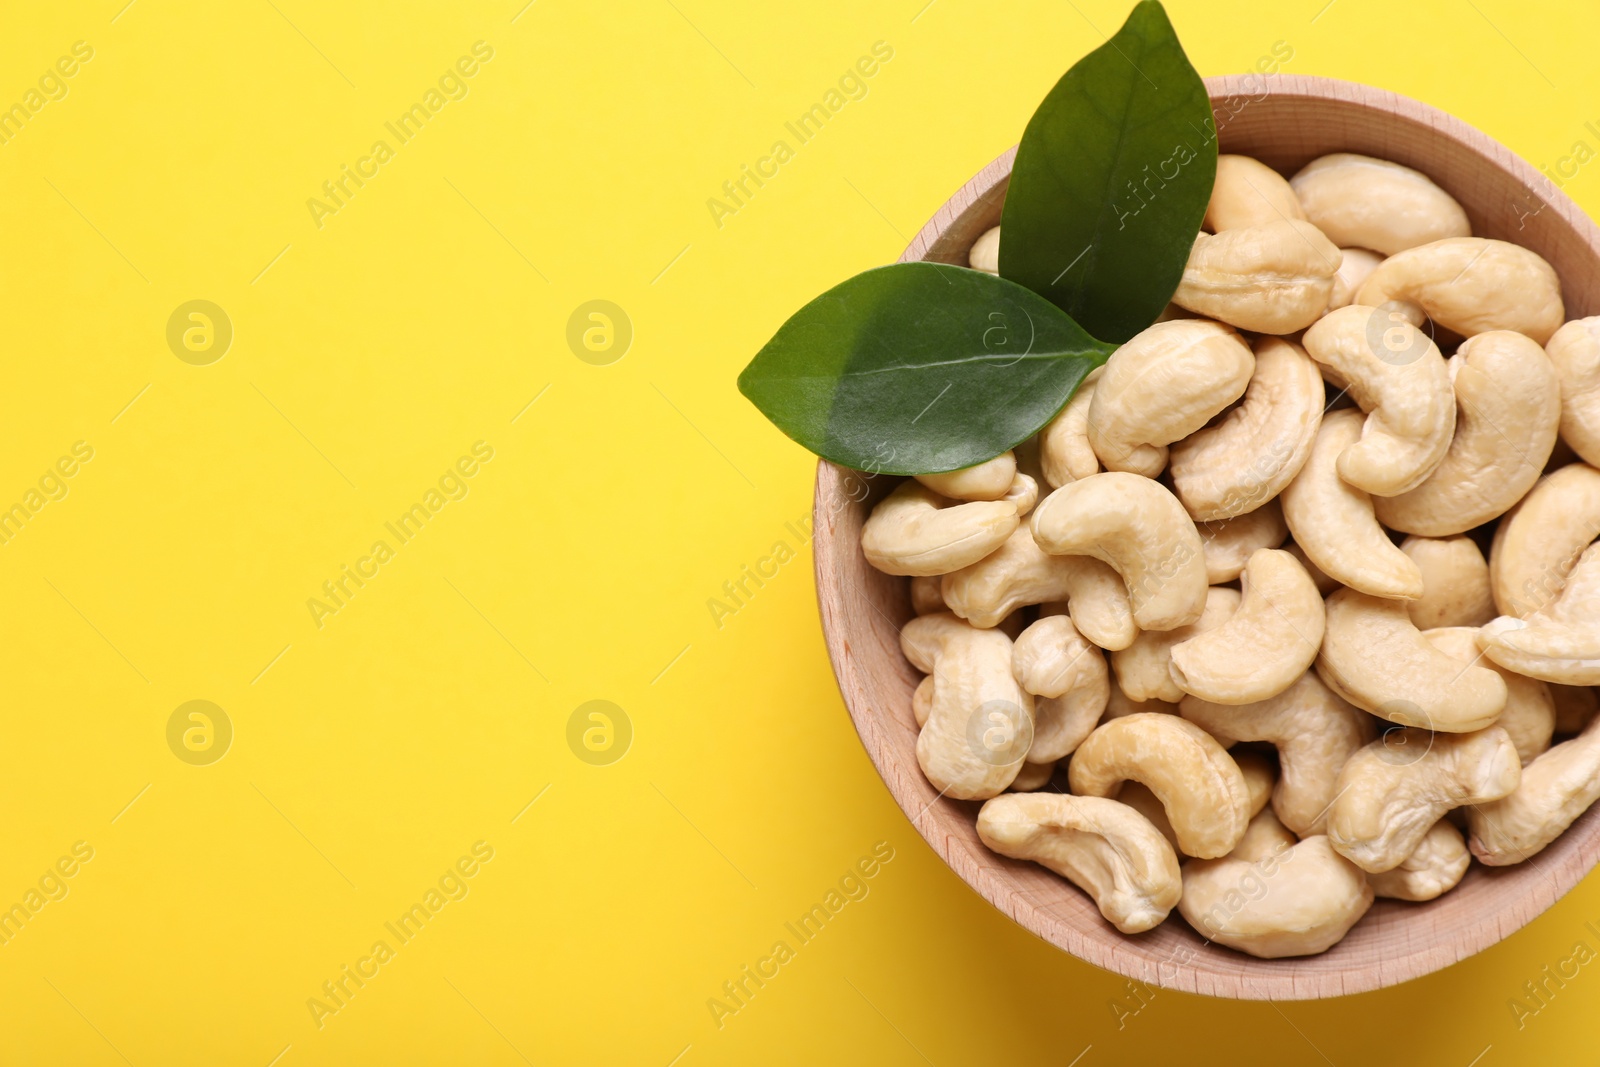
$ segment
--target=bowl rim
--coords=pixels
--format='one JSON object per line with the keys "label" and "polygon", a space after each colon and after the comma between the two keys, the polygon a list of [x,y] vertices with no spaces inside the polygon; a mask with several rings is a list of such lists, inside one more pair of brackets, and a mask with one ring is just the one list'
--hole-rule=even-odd
{"label": "bowl rim", "polygon": [[[840,691],[864,749],[899,807],[929,846],[970,888],[1029,932],[1095,966],[1155,986],[1232,999],[1312,999],[1373,991],[1433,973],[1504,939],[1556,903],[1600,861],[1600,803],[1591,807],[1533,861],[1505,868],[1472,867],[1503,903],[1496,909],[1450,926],[1433,921],[1425,944],[1412,940],[1395,952],[1381,951],[1336,967],[1317,965],[1327,954],[1283,960],[1260,960],[1220,948],[1222,966],[1205,966],[1203,960],[1156,959],[1148,934],[1130,938],[1106,927],[1087,932],[1045,911],[1040,900],[995,874],[997,865],[976,862],[940,823],[949,818],[905,784],[909,773],[931,792],[912,756],[909,768],[884,733],[883,723],[856,678],[862,666],[832,609],[841,602],[840,555],[860,552],[857,543],[845,543],[836,533],[835,515],[857,473],[819,459],[814,493],[814,569],[824,638]],[[1300,97],[1382,111],[1426,126],[1510,177],[1561,218],[1600,263],[1600,228],[1546,176],[1497,141],[1456,117],[1398,93],[1320,75],[1218,75],[1204,80],[1213,103],[1251,96]],[[1013,146],[987,165],[945,202],[911,240],[899,262],[926,259],[941,236],[977,206],[995,200],[1009,176],[1017,149]],[[1383,928],[1426,922],[1422,915],[1408,913]],[[1598,302],[1600,281],[1585,279]],[[1422,908],[1451,899],[1451,894],[1411,908]],[[1200,936],[1181,923],[1189,938]]]}

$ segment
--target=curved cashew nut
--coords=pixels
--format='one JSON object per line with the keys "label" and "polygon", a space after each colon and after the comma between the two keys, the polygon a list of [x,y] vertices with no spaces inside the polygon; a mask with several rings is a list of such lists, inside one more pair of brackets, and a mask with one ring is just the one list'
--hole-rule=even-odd
{"label": "curved cashew nut", "polygon": [[1550,603],[1562,588],[1583,550],[1600,535],[1600,471],[1579,462],[1561,468],[1541,479],[1500,522],[1490,551],[1490,579],[1496,607],[1502,615],[1524,618]]}
{"label": "curved cashew nut", "polygon": [[1463,666],[1457,660],[1434,647],[1411,622],[1403,603],[1369,596],[1353,589],[1338,590],[1326,600],[1326,631],[1315,668],[1325,685],[1363,710],[1402,725],[1450,733],[1477,731],[1492,724],[1504,709],[1507,698],[1506,684],[1498,673],[1482,666]]}
{"label": "curved cashew nut", "polygon": [[1379,873],[1395,868],[1414,852],[1433,825],[1452,808],[1486,803],[1511,794],[1521,781],[1521,764],[1508,734],[1498,727],[1462,734],[1433,734],[1410,727],[1391,731],[1351,756],[1340,772],[1337,795],[1328,818],[1328,837],[1336,850],[1368,872]]}
{"label": "curved cashew nut", "polygon": [[1168,444],[1191,435],[1244,393],[1254,368],[1254,356],[1236,332],[1223,324],[1202,319],[1183,319],[1153,324],[1117,349],[1104,366],[1091,398],[1086,431],[1093,452],[1107,469],[1154,477],[1166,462]]}
{"label": "curved cashew nut", "polygon": [[1239,607],[1221,626],[1175,645],[1171,652],[1171,676],[1184,692],[1218,703],[1235,705],[1259,702],[1284,691],[1314,663],[1322,640],[1325,620],[1323,602],[1312,580],[1291,554],[1273,549],[1256,550],[1241,576],[1242,596]]}
{"label": "curved cashew nut", "polygon": [[1407,605],[1410,617],[1419,630],[1426,630],[1443,627],[1480,626],[1495,616],[1488,566],[1477,543],[1470,537],[1463,535],[1440,539],[1409,536],[1399,547],[1417,566],[1422,575],[1423,595]]}
{"label": "curved cashew nut", "polygon": [[870,564],[888,574],[922,576],[945,574],[980,560],[1002,544],[1018,526],[1017,505],[1008,501],[975,502],[946,506],[949,502],[915,480],[907,480],[876,506],[862,527],[861,540],[862,551]]}
{"label": "curved cashew nut", "polygon": [[1001,793],[1017,775],[1032,741],[1033,699],[1016,682],[1012,673],[1012,641],[1000,631],[976,629],[952,615],[943,613],[911,619],[901,631],[901,649],[913,666],[933,676],[932,696],[916,747],[918,762],[928,780],[945,795],[958,799],[984,799]]}
{"label": "curved cashew nut", "polygon": [[1500,516],[1520,500],[1540,477],[1556,442],[1561,412],[1560,389],[1552,363],[1538,344],[1517,333],[1495,331],[1476,335],[1464,342],[1448,363],[1458,408],[1453,436],[1444,459],[1422,483],[1406,493],[1373,501],[1381,523],[1408,533],[1438,537],[1464,532]]}
{"label": "curved cashew nut", "polygon": [[1335,153],[1313,160],[1291,179],[1290,185],[1300,199],[1308,219],[1337,244],[1375,250],[1387,255],[1446,238],[1467,236],[1471,231],[1465,212],[1457,202],[1421,172],[1388,161],[1350,153]]}
{"label": "curved cashew nut", "polygon": [[1337,472],[1337,459],[1361,436],[1363,419],[1358,411],[1340,408],[1324,415],[1311,455],[1298,476],[1282,493],[1281,502],[1285,519],[1297,545],[1316,566],[1334,581],[1373,595],[1401,599],[1415,599],[1423,593],[1422,575],[1416,564],[1395,547],[1376,519],[1370,495],[1342,480]]}
{"label": "curved cashew nut", "polygon": [[990,850],[1015,859],[1035,861],[1066,878],[1092,896],[1104,917],[1123,933],[1140,933],[1159,925],[1178,901],[1183,886],[1175,853],[1158,831],[1134,810],[1115,801],[1050,793],[1004,795],[986,802],[978,814],[977,829],[980,838]]}
{"label": "curved cashew nut", "polygon": [[952,612],[981,628],[994,626],[1020,607],[1067,599],[1074,624],[1087,637],[1102,648],[1123,648],[1133,641],[1137,633],[1127,590],[1115,571],[1104,562],[1085,556],[1051,556],[1039,548],[1028,525],[1017,528],[998,549],[979,561],[945,575],[941,581],[941,595]]}
{"label": "curved cashew nut", "polygon": [[1574,451],[1588,463],[1600,462],[1600,315],[1568,322],[1560,327],[1545,346],[1560,382],[1561,402],[1560,435]]}
{"label": "curved cashew nut", "polygon": [[1110,676],[1103,653],[1079,634],[1069,617],[1060,615],[1041,618],[1030,625],[1016,640],[1013,650],[1013,675],[1021,686],[1036,698],[1033,740],[1027,758],[1032,763],[1052,762],[1070,754],[1097,725],[1110,696]]}
{"label": "curved cashew nut", "polygon": [[1134,701],[1123,692],[1119,685],[1113,685],[1107,708],[1102,718],[1101,724],[1131,715],[1144,713],[1157,714],[1178,715],[1179,707],[1176,703],[1155,699],[1143,701]]}
{"label": "curved cashew nut", "polygon": [[1367,249],[1350,247],[1341,249],[1343,260],[1334,280],[1334,286],[1328,310],[1336,310],[1352,303],[1360,289],[1375,268],[1382,262],[1384,257]]}
{"label": "curved cashew nut", "polygon": [[1192,624],[1169,631],[1143,631],[1128,648],[1111,653],[1111,662],[1120,691],[1131,700],[1141,702],[1153,700],[1175,703],[1185,695],[1173,679],[1170,668],[1172,646],[1200,633],[1221,625],[1237,610],[1241,599],[1239,591],[1213,586],[1208,590],[1205,608],[1199,620]]}
{"label": "curved cashew nut", "polygon": [[[1265,807],[1272,793],[1275,774],[1271,763],[1257,752],[1231,752],[1244,778],[1249,798],[1248,815],[1252,820]],[[1117,795],[1117,801],[1135,809],[1162,833],[1174,850],[1178,850],[1177,838],[1160,799],[1146,786],[1137,781],[1128,781],[1123,784]],[[1235,852],[1245,847],[1245,842],[1241,841]]]}
{"label": "curved cashew nut", "polygon": [[1579,736],[1551,748],[1523,768],[1521,783],[1505,798],[1483,803],[1467,810],[1471,853],[1488,866],[1503,866],[1521,862],[1548,845],[1600,797],[1600,728],[1592,722]]}
{"label": "curved cashew nut", "polygon": [[1341,263],[1341,250],[1311,223],[1302,220],[1281,219],[1253,226],[1197,235],[1181,280],[1171,302],[1207,317],[1246,330],[1277,335],[1288,334],[1307,327],[1323,314],[1332,296],[1334,277]]}
{"label": "curved cashew nut", "polygon": [[1339,941],[1370,907],[1375,896],[1363,871],[1333,851],[1326,837],[1317,834],[1297,843],[1268,810],[1255,818],[1241,846],[1225,858],[1193,861],[1184,867],[1180,913],[1202,937],[1260,958],[1272,959],[1321,953]]}
{"label": "curved cashew nut", "polygon": [[995,275],[999,273],[998,264],[999,244],[1001,227],[997,224],[979,236],[968,253],[968,264],[971,268]]}
{"label": "curved cashew nut", "polygon": [[1144,630],[1168,630],[1197,621],[1204,608],[1207,585],[1202,546],[1198,532],[1177,499],[1159,483],[1137,475],[1109,471],[1059,487],[1036,508],[1031,521],[1034,538],[1040,548],[1051,554],[1089,556],[1109,564],[1126,582],[1135,623]]}
{"label": "curved cashew nut", "polygon": [[1425,630],[1422,635],[1429,643],[1459,663],[1483,665],[1499,674],[1506,684],[1507,696],[1505,707],[1495,723],[1510,735],[1524,766],[1549,748],[1555,725],[1555,702],[1549,686],[1544,682],[1508,670],[1480,652],[1477,627],[1460,626]]}
{"label": "curved cashew nut", "polygon": [[1382,310],[1359,302],[1328,314],[1306,331],[1304,342],[1307,353],[1325,368],[1325,375],[1344,385],[1359,407],[1369,413],[1360,441],[1347,447],[1338,458],[1338,474],[1351,485],[1377,496],[1393,496],[1417,488],[1446,457],[1456,422],[1456,403],[1447,366],[1432,340],[1404,321],[1383,328]]}
{"label": "curved cashew nut", "polygon": [[1592,688],[1585,686],[1571,686],[1548,682],[1555,703],[1555,718],[1554,733],[1564,735],[1580,733],[1595,719],[1600,709],[1600,700]]}
{"label": "curved cashew nut", "polygon": [[1323,833],[1329,808],[1335,796],[1337,776],[1348,758],[1376,737],[1375,720],[1325,687],[1314,672],[1308,670],[1290,687],[1274,697],[1249,705],[1222,705],[1187,696],[1180,706],[1182,715],[1227,745],[1240,741],[1263,741],[1273,744],[1279,752],[1281,775],[1271,797],[1278,818],[1299,836]]}
{"label": "curved cashew nut", "polygon": [[1374,270],[1358,293],[1356,303],[1375,308],[1393,300],[1417,304],[1434,322],[1465,337],[1498,330],[1516,331],[1543,345],[1565,321],[1559,278],[1548,262],[1530,250],[1507,242],[1475,237],[1457,237],[1433,242],[1393,254]]}
{"label": "curved cashew nut", "polygon": [[1008,451],[976,465],[942,473],[913,475],[914,479],[939,495],[955,500],[968,501],[991,501],[1005,498],[1017,474],[1017,466],[1014,451]]}
{"label": "curved cashew nut", "polygon": [[1025,760],[1017,776],[1008,788],[1009,793],[1032,793],[1043,789],[1051,780],[1056,766],[1054,762],[1039,763]]}
{"label": "curved cashew nut", "polygon": [[1243,774],[1228,752],[1202,729],[1176,716],[1151,713],[1118,718],[1097,728],[1074,752],[1069,768],[1069,783],[1074,795],[1114,797],[1118,786],[1127,779],[1142,782],[1161,800],[1183,853],[1205,859],[1227,854],[1243,835],[1248,821],[1249,793]]}
{"label": "curved cashew nut", "polygon": [[1204,228],[1214,233],[1289,219],[1304,220],[1306,216],[1289,182],[1274,170],[1252,157],[1227,153],[1218,155],[1216,176],[1203,224]]}
{"label": "curved cashew nut", "polygon": [[1501,615],[1480,629],[1479,642],[1486,656],[1501,666],[1532,678],[1569,685],[1600,685],[1600,543],[1586,547],[1555,600],[1522,619]]}
{"label": "curved cashew nut", "polygon": [[1461,832],[1447,819],[1441,819],[1430,828],[1416,849],[1398,866],[1388,871],[1367,876],[1376,896],[1411,901],[1433,900],[1458,884],[1469,866],[1471,857]]}
{"label": "curved cashew nut", "polygon": [[1102,468],[1088,438],[1089,413],[1096,387],[1104,366],[1094,368],[1084,379],[1068,403],[1039,434],[1040,462],[1046,481],[1054,488],[1099,472]]}
{"label": "curved cashew nut", "polygon": [[1255,370],[1241,402],[1214,425],[1199,430],[1171,447],[1169,460],[1174,492],[1196,521],[1216,521],[1259,510],[1285,488],[1305,465],[1322,418],[1326,399],[1320,371],[1301,347],[1280,337],[1261,337],[1255,344]]}
{"label": "curved cashew nut", "polygon": [[1214,522],[1200,522],[1196,524],[1201,537],[1208,581],[1214,585],[1230,582],[1239,578],[1253,553],[1261,549],[1277,549],[1287,537],[1288,531],[1279,502],[1274,498],[1255,511]]}

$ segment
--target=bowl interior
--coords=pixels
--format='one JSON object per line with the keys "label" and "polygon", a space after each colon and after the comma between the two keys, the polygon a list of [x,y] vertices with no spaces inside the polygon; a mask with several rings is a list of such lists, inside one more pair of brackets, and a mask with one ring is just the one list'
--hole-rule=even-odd
{"label": "bowl interior", "polygon": [[[1034,934],[1094,964],[1145,982],[1203,994],[1252,999],[1304,999],[1368,991],[1426,974],[1481,950],[1528,923],[1580,880],[1600,857],[1600,810],[1591,809],[1535,858],[1518,866],[1490,869],[1474,863],[1460,886],[1433,902],[1379,901],[1343,941],[1321,956],[1261,961],[1205,941],[1176,914],[1149,934],[1127,937],[1105,922],[1089,897],[1044,867],[999,857],[980,844],[974,827],[978,803],[943,799],[922,775],[915,758],[916,728],[909,708],[920,675],[899,652],[898,630],[911,615],[908,579],[886,576],[868,566],[858,546],[865,514],[898,479],[868,476],[821,461],[816,486],[816,574],[824,633],[842,693],[868,754],[914,827],[955,871],[986,899]],[[1282,75],[1208,78],[1220,150],[1251,155],[1287,174],[1326,152],[1350,151],[1393,160],[1425,172],[1463,204],[1476,235],[1512,241],[1540,253],[1560,274],[1569,320],[1600,312],[1600,231],[1546,177],[1489,138],[1443,113],[1392,93],[1329,79]],[[963,263],[975,237],[998,223],[1015,149],[990,164],[946,203],[912,242],[901,259]]]}

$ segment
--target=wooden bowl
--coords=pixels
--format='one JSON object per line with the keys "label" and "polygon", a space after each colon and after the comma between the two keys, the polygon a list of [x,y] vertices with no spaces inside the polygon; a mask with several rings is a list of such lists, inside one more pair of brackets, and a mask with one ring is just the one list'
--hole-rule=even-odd
{"label": "wooden bowl", "polygon": [[[921,676],[901,655],[897,631],[910,616],[909,579],[884,575],[867,565],[858,544],[866,512],[898,479],[874,478],[821,461],[815,489],[815,565],[823,630],[840,688],[865,748],[897,802],[932,848],[983,897],[1032,933],[1088,962],[1143,982],[1196,993],[1242,999],[1312,999],[1374,990],[1424,975],[1478,952],[1528,923],[1579,881],[1600,858],[1600,805],[1585,814],[1551,845],[1525,863],[1500,869],[1473,864],[1460,886],[1431,903],[1380,900],[1344,940],[1323,955],[1263,961],[1205,941],[1174,912],[1167,922],[1144,935],[1125,936],[1106,923],[1088,896],[1046,868],[997,856],[981,844],[974,829],[978,804],[941,798],[918,768],[910,698]],[[1249,154],[1287,174],[1325,152],[1350,151],[1401,162],[1429,175],[1464,206],[1476,235],[1518,242],[1548,259],[1562,279],[1568,319],[1600,313],[1600,233],[1580,209],[1531,166],[1491,139],[1443,112],[1386,91],[1330,79],[1288,76],[1232,76],[1207,79],[1222,151]],[[941,207],[900,258],[963,264],[975,237],[999,222],[1015,149],[991,163]]]}

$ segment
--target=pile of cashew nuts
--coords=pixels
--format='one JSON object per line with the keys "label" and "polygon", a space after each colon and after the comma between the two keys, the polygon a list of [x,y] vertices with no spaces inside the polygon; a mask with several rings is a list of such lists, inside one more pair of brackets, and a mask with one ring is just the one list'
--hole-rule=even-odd
{"label": "pile of cashew nuts", "polygon": [[[990,850],[1055,870],[1091,896],[1106,920],[1128,935],[1156,927],[1175,909],[1205,939],[1264,959],[1318,953],[1337,943],[1380,897],[1424,902],[1458,885],[1473,858],[1490,867],[1524,862],[1558,837],[1600,794],[1600,545],[1600,316],[1566,322],[1559,278],[1543,258],[1513,243],[1474,237],[1463,207],[1423,173],[1375,158],[1339,153],[1315,160],[1289,180],[1248,156],[1222,155],[1205,222],[1167,316],[1120,347],[1034,439],[976,467],[904,481],[873,509],[861,532],[863,554],[879,571],[910,577],[914,618],[901,630],[902,651],[925,676],[912,699],[918,765],[943,797],[981,802],[976,831]],[[973,246],[971,266],[995,270],[998,227]]]}

